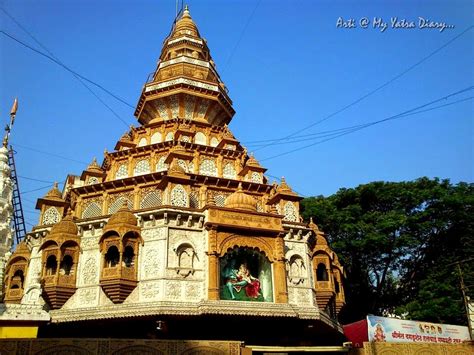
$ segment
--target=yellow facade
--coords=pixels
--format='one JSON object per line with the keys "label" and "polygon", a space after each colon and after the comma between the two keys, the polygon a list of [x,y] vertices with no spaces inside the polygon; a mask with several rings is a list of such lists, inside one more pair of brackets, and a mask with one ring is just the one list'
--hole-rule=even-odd
{"label": "yellow facade", "polygon": [[36,338],[38,333],[38,327],[36,326],[0,326],[0,337],[1,339],[10,338]]}

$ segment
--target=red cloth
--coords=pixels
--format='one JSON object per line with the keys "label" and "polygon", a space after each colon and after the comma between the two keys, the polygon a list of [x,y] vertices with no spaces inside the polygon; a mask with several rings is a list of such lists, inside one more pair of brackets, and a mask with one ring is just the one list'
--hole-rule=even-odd
{"label": "red cloth", "polygon": [[343,325],[344,334],[348,340],[352,342],[353,347],[363,347],[363,342],[368,342],[368,327],[367,320],[365,319],[360,321],[346,325]]}
{"label": "red cloth", "polygon": [[255,279],[253,280],[245,286],[245,290],[248,297],[253,298],[257,298],[259,294],[260,287],[260,283],[258,279]]}

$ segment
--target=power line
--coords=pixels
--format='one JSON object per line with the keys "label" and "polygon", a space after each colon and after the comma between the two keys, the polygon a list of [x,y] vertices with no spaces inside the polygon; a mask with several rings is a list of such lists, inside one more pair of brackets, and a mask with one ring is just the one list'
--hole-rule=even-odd
{"label": "power line", "polygon": [[136,108],[128,103],[123,99],[113,93],[101,85],[87,78],[73,70],[59,61],[48,55],[34,48],[11,35],[3,30],[0,30],[0,32],[7,37],[29,49],[40,55],[41,55],[52,61],[66,70],[71,73],[91,84],[99,88],[120,102],[133,109]]}
{"label": "power line", "polygon": [[[4,14],[10,18],[13,22],[29,36],[44,50],[52,57],[63,65],[65,64],[56,56],[44,45],[29,31],[16,19],[8,12],[2,7],[0,8],[4,13]],[[117,118],[128,127],[128,124],[104,101],[76,74],[72,73],[75,78],[104,106]]]}
{"label": "power line", "polygon": [[[348,128],[338,128],[340,129],[335,129],[331,130],[323,131],[301,135],[295,136],[290,137],[292,138],[287,138],[293,140],[301,138],[318,136],[320,135],[324,135],[330,133],[347,129]],[[282,140],[279,138],[275,138],[277,139],[267,139],[261,140],[247,141],[241,142],[247,146],[256,144],[270,142],[270,143],[274,142],[278,142]]]}
{"label": "power line", "polygon": [[[265,173],[266,176],[273,178],[276,180],[281,182],[281,178]],[[300,196],[302,197],[306,197],[306,196],[293,189],[291,189],[295,192]]]}
{"label": "power line", "polygon": [[60,155],[53,153],[48,152],[40,150],[35,148],[29,147],[15,143],[13,144],[16,148],[17,147],[28,150],[47,155],[51,156],[65,160],[77,163],[84,165],[88,165],[88,163],[71,158]]}
{"label": "power line", "polygon": [[[43,190],[49,188],[50,188],[55,185],[53,184],[49,184],[49,185],[34,189],[26,191],[25,191],[19,194],[21,195],[29,193],[38,191]],[[62,181],[61,183],[63,183]]]}
{"label": "power line", "polygon": [[252,12],[248,18],[246,23],[243,28],[239,37],[226,62],[224,66],[223,67],[221,74],[223,74],[227,68],[241,41],[242,40],[247,28],[249,25],[261,1],[262,0],[258,0]]}
{"label": "power line", "polygon": [[[277,140],[283,140],[287,139],[319,124],[331,118],[353,106],[357,104],[400,78],[424,62],[449,45],[469,31],[474,27],[474,25],[472,25],[466,29],[462,32],[444,44],[436,49],[420,60],[384,83],[371,91],[345,106],[317,121],[296,131],[289,135]],[[269,144],[256,149],[255,151],[263,149],[271,145]]]}
{"label": "power line", "polygon": [[28,180],[40,182],[53,184],[55,182],[50,181],[42,180],[34,178],[22,176],[18,175],[19,178]]}
{"label": "power line", "polygon": [[388,117],[383,119],[371,122],[355,128],[347,132],[342,133],[333,137],[329,138],[307,145],[293,149],[292,150],[262,159],[259,161],[264,161],[273,159],[279,157],[317,145],[340,137],[360,130],[380,123],[408,116],[417,114],[439,108],[447,106],[460,102],[466,101],[474,98],[474,97],[469,97],[449,104],[445,104],[435,108],[425,109],[427,110],[418,111],[423,108],[431,105],[440,101],[449,99],[449,98],[460,94],[473,89],[474,85],[466,88],[427,103],[393,116]]}
{"label": "power line", "polygon": [[[306,135],[298,136],[291,138],[291,141],[287,141],[279,142],[278,140],[274,140],[274,143],[270,143],[269,145],[279,145],[300,143],[306,141],[313,141],[320,138],[329,137],[337,135],[337,136],[354,132],[355,131],[364,128],[373,123],[372,121],[368,123],[346,127],[329,131],[325,131],[326,134],[320,134],[324,132],[320,132]],[[454,101],[454,102],[437,106],[428,109],[422,110],[409,114],[402,115],[398,118],[406,117],[414,114],[418,114],[430,111],[444,107],[449,106],[470,100],[474,98],[474,96]],[[310,137],[312,138],[300,139],[296,139],[300,137]],[[250,146],[259,146],[259,144],[250,144]]]}

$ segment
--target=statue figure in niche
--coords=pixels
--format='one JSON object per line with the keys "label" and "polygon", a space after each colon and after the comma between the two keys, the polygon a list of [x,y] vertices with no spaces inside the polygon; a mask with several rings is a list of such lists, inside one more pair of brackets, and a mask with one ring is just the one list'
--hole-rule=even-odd
{"label": "statue figure in niche", "polygon": [[260,288],[260,281],[256,278],[251,275],[245,263],[242,263],[238,270],[232,269],[229,274],[227,279],[226,286],[228,290],[232,300],[236,299],[234,292],[240,293],[244,289],[247,297],[255,299],[258,299],[259,295],[261,295]]}
{"label": "statue figure in niche", "polygon": [[273,302],[273,293],[271,269],[271,265],[265,254],[251,248],[243,247],[236,247],[230,250],[220,259],[221,281],[220,298],[224,300]]}

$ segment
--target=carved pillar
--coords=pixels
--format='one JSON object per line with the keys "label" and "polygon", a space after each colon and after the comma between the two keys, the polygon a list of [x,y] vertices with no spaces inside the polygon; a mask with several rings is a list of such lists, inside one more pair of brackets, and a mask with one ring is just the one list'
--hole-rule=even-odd
{"label": "carved pillar", "polygon": [[223,176],[223,158],[220,154],[217,158],[217,164],[218,176],[221,177]]}
{"label": "carved pillar", "polygon": [[102,207],[102,213],[103,215],[107,215],[108,214],[109,202],[109,196],[107,192],[105,190],[102,194],[102,204],[101,209]]}
{"label": "carved pillar", "polygon": [[285,266],[284,243],[283,234],[275,239],[274,271],[275,289],[276,293],[275,298],[275,303],[288,303],[288,296],[286,270]]}
{"label": "carved pillar", "polygon": [[140,198],[141,200],[140,188],[137,186],[135,186],[134,189],[133,204],[133,208],[136,209],[140,209]]}
{"label": "carved pillar", "polygon": [[219,256],[217,250],[217,231],[214,227],[208,231],[209,244],[208,257],[209,264],[208,285],[208,300],[219,300]]}
{"label": "carved pillar", "polygon": [[127,165],[128,177],[130,177],[134,176],[133,172],[134,168],[134,160],[132,156],[129,156],[127,161]]}

